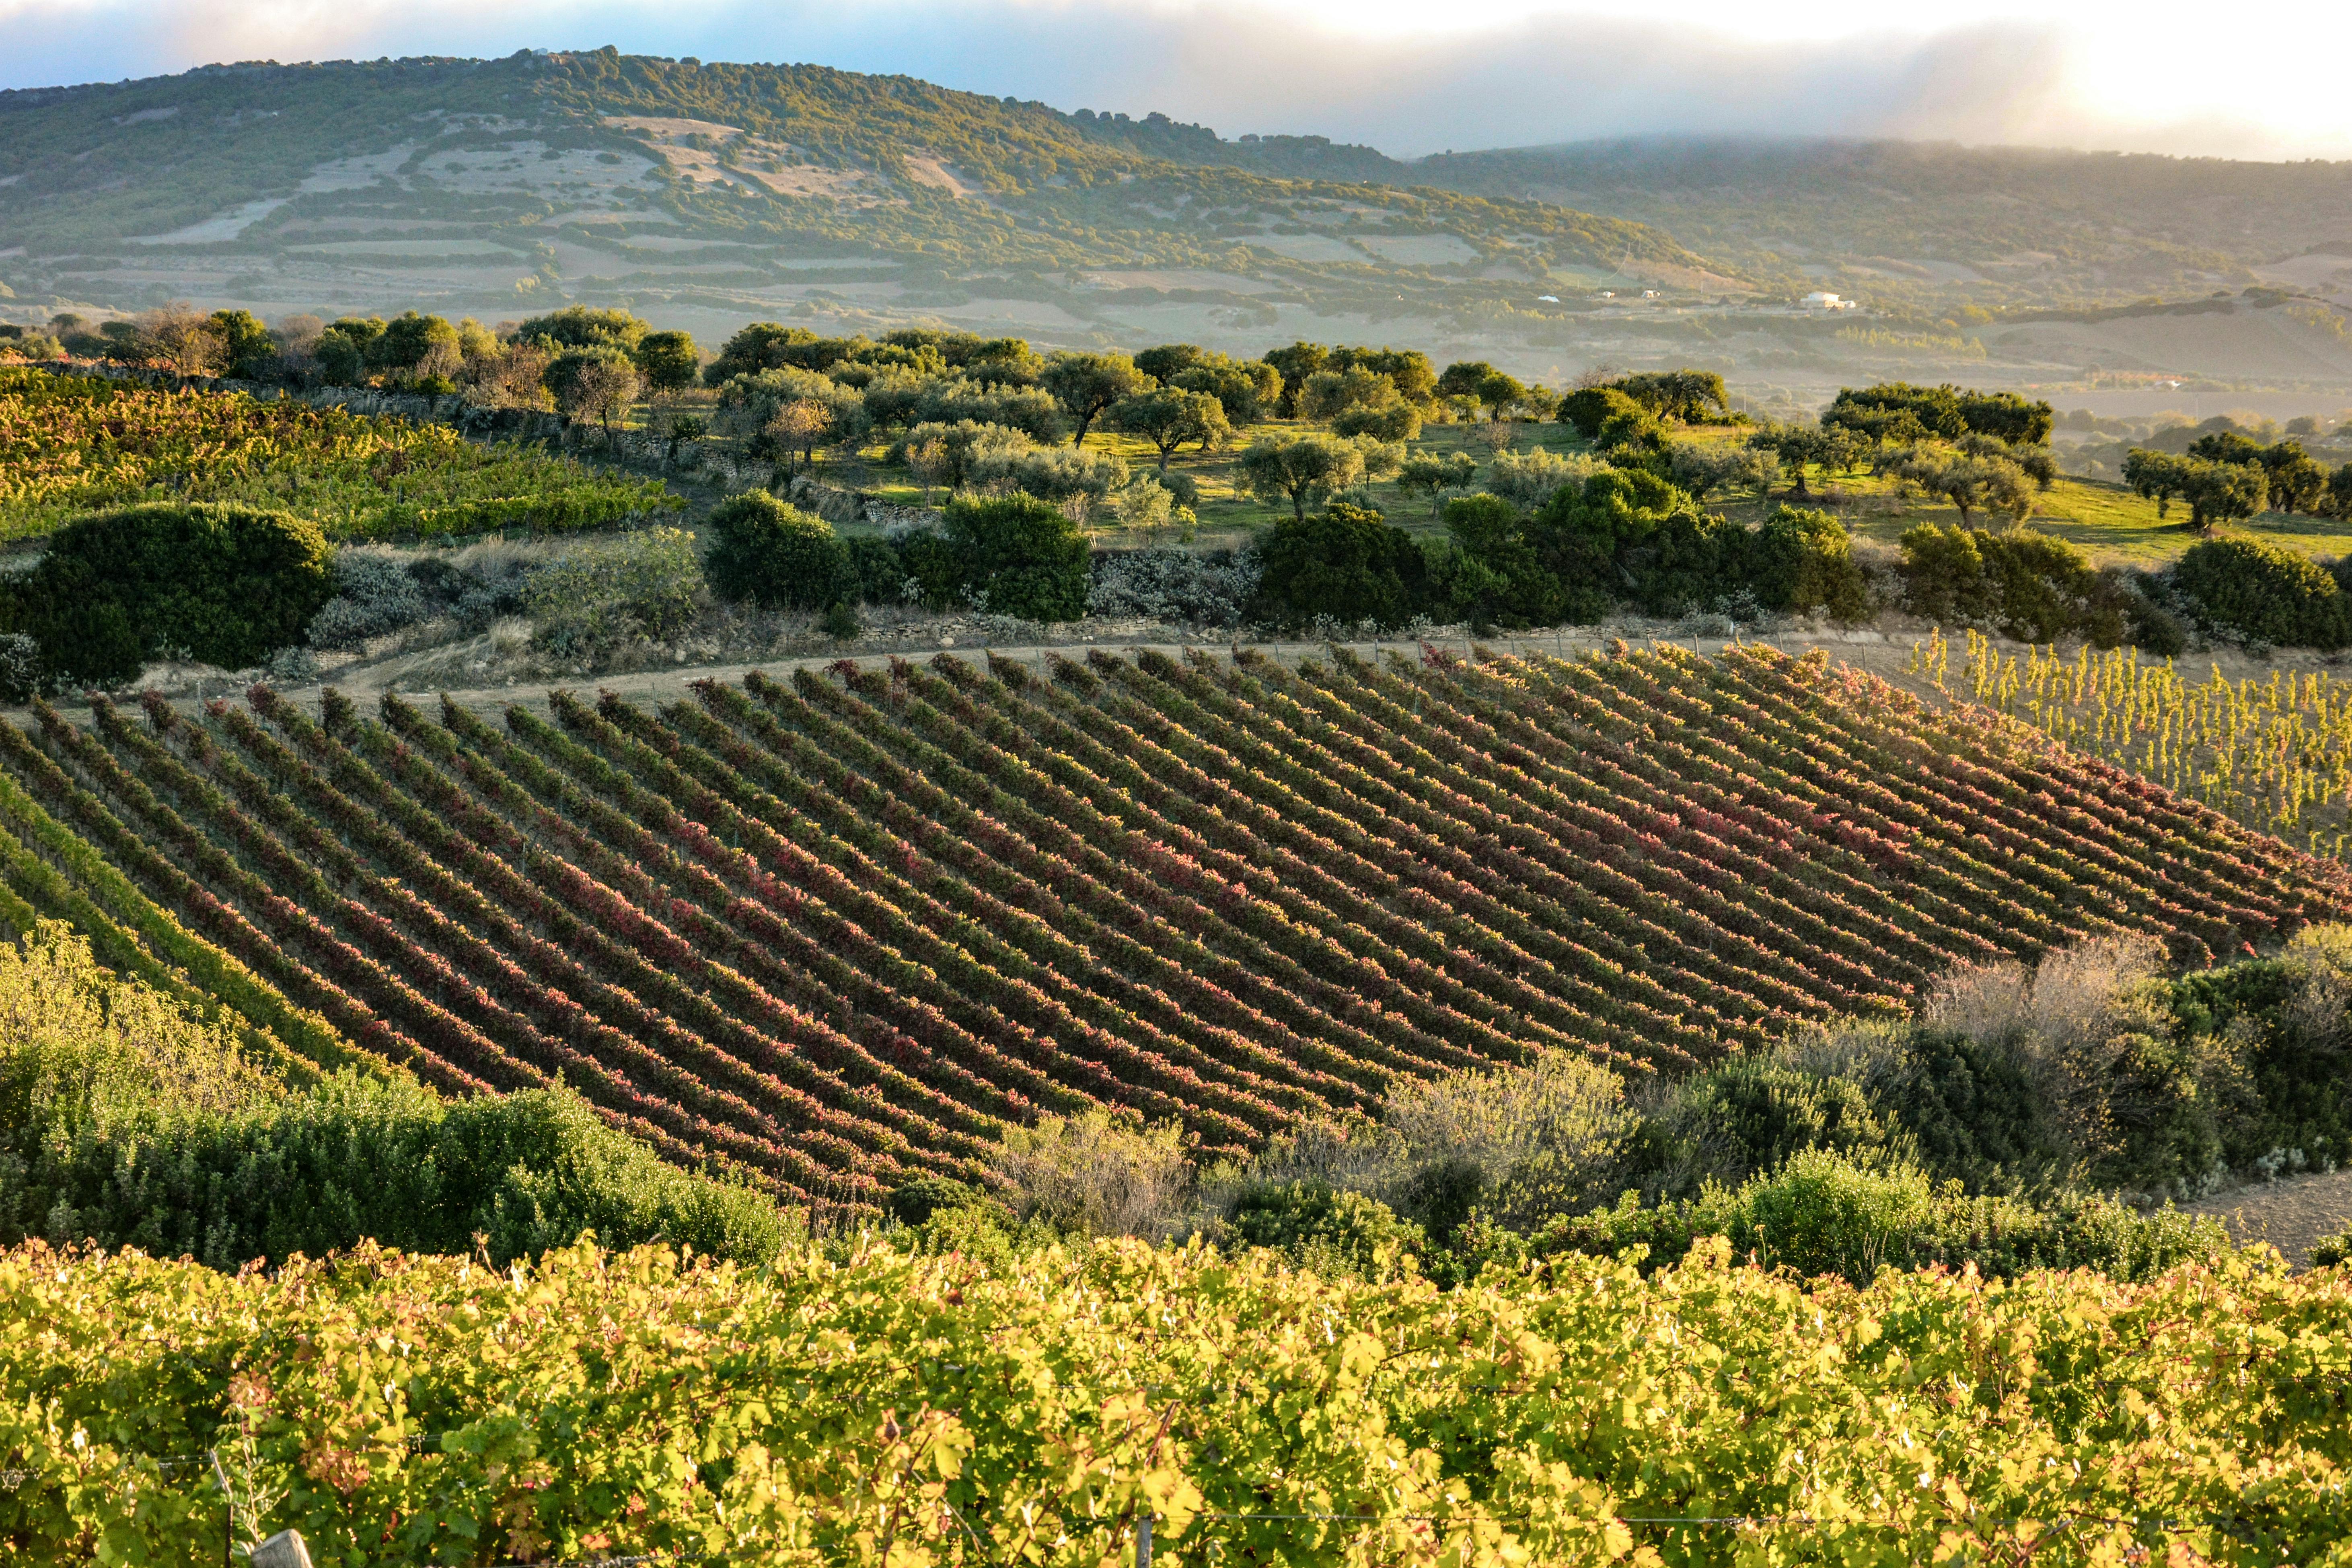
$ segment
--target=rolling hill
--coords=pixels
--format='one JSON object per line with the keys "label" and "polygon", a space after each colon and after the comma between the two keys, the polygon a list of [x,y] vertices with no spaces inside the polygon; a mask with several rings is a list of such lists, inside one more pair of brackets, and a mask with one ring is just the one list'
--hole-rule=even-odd
{"label": "rolling hill", "polygon": [[[602,51],[210,68],[170,78],[0,94],[0,319],[36,326],[58,310],[132,310],[181,299],[280,315],[423,309],[498,321],[566,302],[621,306],[715,342],[751,320],[802,320],[825,332],[879,331],[917,320],[1066,347],[1188,341],[1253,356],[1290,339],[1412,344],[1439,359],[1484,359],[1555,386],[1594,365],[1702,365],[1760,384],[1772,408],[1822,402],[1841,384],[1884,378],[2032,386],[2119,414],[2174,406],[2177,380],[2284,417],[2352,397],[2352,163],[2279,164],[1883,142],[1653,139],[1443,154],[1409,163],[1316,136],[1226,136],[1161,115],[1074,110],[814,66],[731,65]],[[1792,308],[1820,288],[1864,301],[1864,319]]]}
{"label": "rolling hill", "polygon": [[552,723],[515,708],[501,724],[451,704],[437,718],[390,698],[378,722],[330,698],[321,722],[267,692],[192,721],[156,702],[147,721],[100,700],[89,731],[49,712],[0,729],[0,919],[72,918],[120,964],[233,977],[215,993],[297,1052],[337,1037],[456,1093],[566,1082],[674,1160],[727,1159],[797,1198],[862,1205],[908,1173],[969,1174],[1003,1125],[1098,1103],[1181,1121],[1205,1150],[1244,1151],[1308,1120],[1375,1108],[1391,1083],[1557,1046],[1641,1070],[1685,1068],[1769,1042],[1800,1020],[1897,1012],[1954,963],[2032,955],[2095,931],[2147,931],[2193,964],[2352,910],[2352,876],[1977,710],[1936,710],[1823,659],[1757,652],[1481,664],[1166,660],[908,665],[702,689],[700,700],[656,710],[557,697]]}
{"label": "rolling hill", "polygon": [[602,52],[471,59],[226,66],[123,84],[0,93],[0,272],[19,294],[128,302],[170,296],[498,311],[565,295],[703,306],[741,318],[807,304],[806,285],[899,312],[985,299],[1028,304],[1045,324],[1083,331],[1107,304],[1209,303],[1261,322],[1283,303],[1405,314],[1489,297],[1522,298],[1551,274],[1714,279],[1703,260],[1654,230],[1539,203],[1173,162],[1130,145],[1111,129],[1047,107],[814,67],[706,65]]}

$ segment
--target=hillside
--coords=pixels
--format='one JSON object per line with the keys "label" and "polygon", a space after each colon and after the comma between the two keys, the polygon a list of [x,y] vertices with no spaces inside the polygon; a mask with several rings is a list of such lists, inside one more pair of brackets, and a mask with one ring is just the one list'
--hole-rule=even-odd
{"label": "hillside", "polygon": [[2307,161],[2291,163],[1885,141],[1654,137],[1439,154],[1376,170],[1354,158],[1355,177],[1557,203],[1663,226],[1709,255],[1754,275],[1881,299],[1972,300],[1983,306],[2124,304],[2153,294],[2173,300],[2263,283],[2341,294],[2352,282],[2352,163]]}
{"label": "hillside", "polygon": [[91,731],[51,716],[2,729],[10,922],[65,914],[117,948],[176,919],[252,969],[254,989],[321,1016],[345,1037],[451,1091],[566,1082],[676,1159],[725,1156],[784,1192],[857,1203],[905,1173],[968,1173],[1004,1123],[1102,1102],[1182,1121],[1206,1149],[1244,1150],[1306,1119],[1372,1107],[1393,1080],[1563,1046],[1634,1068],[1685,1066],[1769,1041],[1795,1020],[1892,1010],[1956,962],[2032,954],[2090,931],[2145,930],[2193,963],[2352,910],[2352,878],[2145,784],[1963,710],[1945,716],[1825,662],[1758,652],[1465,668],[1113,660],[978,668],[956,661],[719,689],[659,711],[559,700],[553,725],[515,709],[506,728],[452,706],[437,721],[392,699],[379,724],[331,706],[324,729],[269,695],[193,723],[158,707],[154,728],[101,702]]}
{"label": "hillside", "polygon": [[267,306],[380,308],[388,294],[453,313],[520,309],[562,296],[728,311],[732,321],[811,304],[806,286],[824,285],[827,300],[905,311],[991,301],[1081,336],[1105,305],[1207,304],[1263,320],[1279,305],[1424,310],[1525,292],[1551,271],[1701,278],[1705,262],[1655,230],[1516,199],[1268,176],[1242,167],[1193,167],[1135,150],[1047,107],[820,68],[707,65],[604,52],[215,68],[141,82],[0,93],[0,274],[19,294],[134,304],[150,297],[229,297]]}

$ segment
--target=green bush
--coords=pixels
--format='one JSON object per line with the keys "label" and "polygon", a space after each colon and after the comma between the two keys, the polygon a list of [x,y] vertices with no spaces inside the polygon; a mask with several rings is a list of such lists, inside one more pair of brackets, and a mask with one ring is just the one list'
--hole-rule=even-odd
{"label": "green bush", "polygon": [[1421,1226],[1397,1216],[1387,1205],[1360,1193],[1337,1189],[1322,1182],[1290,1181],[1251,1184],[1238,1195],[1227,1222],[1232,1238],[1243,1244],[1282,1252],[1294,1265],[1327,1277],[1357,1276],[1377,1279],[1395,1276],[1427,1247]]}
{"label": "green bush", "polygon": [[1630,418],[1645,423],[1653,421],[1649,409],[1619,389],[1605,386],[1580,389],[1561,400],[1557,417],[1560,423],[1570,425],[1587,440],[1597,440],[1612,418]]}
{"label": "green bush", "polygon": [[562,657],[586,657],[604,652],[634,637],[663,638],[686,628],[698,608],[704,587],[702,567],[692,536],[677,528],[662,527],[574,545],[528,578],[522,595],[524,613],[533,621],[540,642]]}
{"label": "green bush", "polygon": [[1941,1178],[1959,1180],[1970,1192],[2028,1196],[2051,1192],[2068,1173],[2068,1155],[2061,1131],[2015,1052],[1945,1029],[1919,1029],[1910,1037],[1906,1072],[1873,1097],[1882,1112],[1899,1125],[1921,1164]]}
{"label": "green bush", "polygon": [[1318,513],[1276,522],[1257,545],[1262,575],[1246,614],[1253,622],[1294,628],[1324,617],[1348,626],[1368,621],[1384,627],[1401,627],[1429,603],[1429,566],[1419,544],[1404,531],[1387,523],[1379,511],[1335,501]]}
{"label": "green bush", "polygon": [[1723,536],[1726,559],[1718,574],[1728,585],[1745,585],[1765,609],[1802,614],[1822,612],[1840,621],[1860,620],[1870,613],[1867,587],[1843,524],[1825,511],[1783,505],[1776,509],[1756,531],[1729,531]]}
{"label": "green bush", "polygon": [[1876,1163],[1910,1152],[1910,1142],[1899,1127],[1884,1117],[1862,1086],[1842,1078],[1819,1076],[1765,1060],[1742,1058],[1684,1081],[1662,1113],[1644,1118],[1628,1149],[1627,1176],[1666,1196],[1690,1196],[1705,1182],[1738,1184],[1757,1172],[1773,1169],[1803,1150],[1823,1148]]}
{"label": "green bush", "polygon": [[[960,497],[948,503],[940,536],[954,563],[961,596],[994,614],[1043,622],[1072,621],[1084,616],[1090,579],[1088,542],[1074,522],[1058,507],[1033,496],[1016,495],[992,499]],[[919,563],[909,561],[914,574],[921,575]]]}
{"label": "green bush", "polygon": [[1938,621],[1989,624],[2020,639],[2044,642],[2067,635],[2084,635],[2110,647],[2125,633],[2127,618],[2085,554],[2071,543],[2023,529],[2000,532],[1928,522],[1906,531],[1902,540],[1906,606],[1915,614]]}
{"label": "green bush", "polygon": [[386,1082],[346,1073],[296,1092],[241,1055],[236,1037],[139,982],[117,980],[94,965],[86,943],[55,925],[0,952],[0,1246],[37,1237],[189,1255],[223,1269],[300,1251],[315,1258],[371,1237],[402,1250],[467,1254],[479,1236],[500,1263],[569,1243],[589,1229],[609,1244],[663,1239],[751,1262],[772,1257],[790,1234],[785,1217],[764,1194],[667,1166],[570,1091],[539,1091],[446,1103],[407,1079]]}
{"label": "green bush", "polygon": [[713,541],[704,566],[711,589],[723,598],[751,601],[764,607],[816,610],[864,597],[850,551],[827,522],[760,490],[731,496],[712,510],[708,526]]}
{"label": "green bush", "polygon": [[258,665],[277,650],[299,643],[310,618],[335,593],[327,542],[314,523],[285,513],[231,504],[145,504],[96,513],[59,529],[37,568],[7,584],[6,629],[29,635],[38,647],[47,676],[108,686],[134,678],[149,658],[173,652],[234,670]]}
{"label": "green bush", "polygon": [[2173,567],[2170,578],[2176,590],[2194,606],[2198,618],[2212,627],[2275,645],[2335,650],[2352,641],[2352,595],[2346,595],[2333,575],[2301,553],[2265,541],[2242,536],[2205,541],[2190,548]]}
{"label": "green bush", "polygon": [[1617,1207],[1557,1220],[1521,1243],[1486,1230],[1475,1240],[1496,1258],[1576,1251],[1608,1256],[1633,1247],[1646,1247],[1645,1270],[1678,1261],[1703,1237],[1726,1236],[1736,1252],[1806,1275],[1835,1275],[1866,1285],[1882,1268],[1974,1267],[1985,1277],[2010,1278],[2031,1269],[2094,1268],[2121,1281],[2143,1280],[2187,1260],[2213,1261],[2231,1249],[2221,1222],[2165,1210],[2144,1216],[2120,1203],[2097,1195],[2069,1195],[2040,1207],[2005,1197],[1967,1196],[1957,1181],[1937,1184],[1914,1165],[1873,1166],[1830,1149],[1809,1149],[1738,1187],[1710,1186],[1694,1199],[1643,1206],[1633,1192]]}

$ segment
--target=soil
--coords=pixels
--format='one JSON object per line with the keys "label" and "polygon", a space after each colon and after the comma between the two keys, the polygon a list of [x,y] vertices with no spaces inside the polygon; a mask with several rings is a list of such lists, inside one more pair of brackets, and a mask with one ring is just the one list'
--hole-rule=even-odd
{"label": "soil", "polygon": [[2352,1226],[2352,1170],[2289,1177],[2259,1186],[2244,1188],[2188,1206],[2188,1212],[2216,1215],[2224,1221],[2234,1238],[2242,1242],[2268,1241],[2296,1268],[2307,1267],[2312,1244]]}

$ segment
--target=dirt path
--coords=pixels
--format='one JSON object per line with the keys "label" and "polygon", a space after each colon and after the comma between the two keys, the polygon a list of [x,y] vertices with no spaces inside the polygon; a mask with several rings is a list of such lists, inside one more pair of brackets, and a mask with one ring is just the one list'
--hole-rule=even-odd
{"label": "dirt path", "polygon": [[[543,714],[552,691],[612,692],[630,701],[661,703],[679,700],[704,679],[737,684],[754,668],[777,679],[799,669],[821,669],[846,660],[877,668],[894,658],[922,660],[942,652],[975,661],[992,654],[1043,669],[1047,654],[1079,659],[1094,649],[1118,655],[1148,648],[1178,657],[1192,651],[1225,652],[1234,644],[1213,635],[1169,637],[1162,636],[999,646],[911,639],[902,644],[746,663],[699,664],[467,688],[444,679],[449,662],[443,648],[351,668],[319,684],[283,689],[285,697],[315,713],[323,689],[330,686],[370,710],[386,691],[437,701],[442,695],[480,711],[517,705]],[[1738,639],[1742,646],[1766,645],[1799,655],[1820,647],[1835,658],[1912,689],[1925,689],[1906,673],[1917,636],[1859,630]],[[1572,656],[1595,651],[1620,638],[1616,632],[1573,628],[1476,638],[1476,646],[1495,652]],[[1454,629],[1419,637],[1350,640],[1340,645],[1361,654],[1388,650],[1417,658],[1424,643],[1466,655],[1472,640]],[[168,688],[177,707],[193,714],[205,699],[241,695],[246,681],[225,675],[194,689]],[[1239,645],[1287,664],[1324,655],[1330,645],[1321,641],[1244,641]],[[1727,637],[1632,638],[1634,647],[1677,647],[1712,654],[1732,645]],[[79,719],[88,709],[60,700],[59,710]]]}
{"label": "dirt path", "polygon": [[2269,1241],[2295,1267],[2306,1267],[2311,1245],[2352,1225],[2352,1170],[2290,1177],[2260,1186],[2242,1189],[2189,1207],[2188,1212],[2221,1216],[2239,1242]]}

